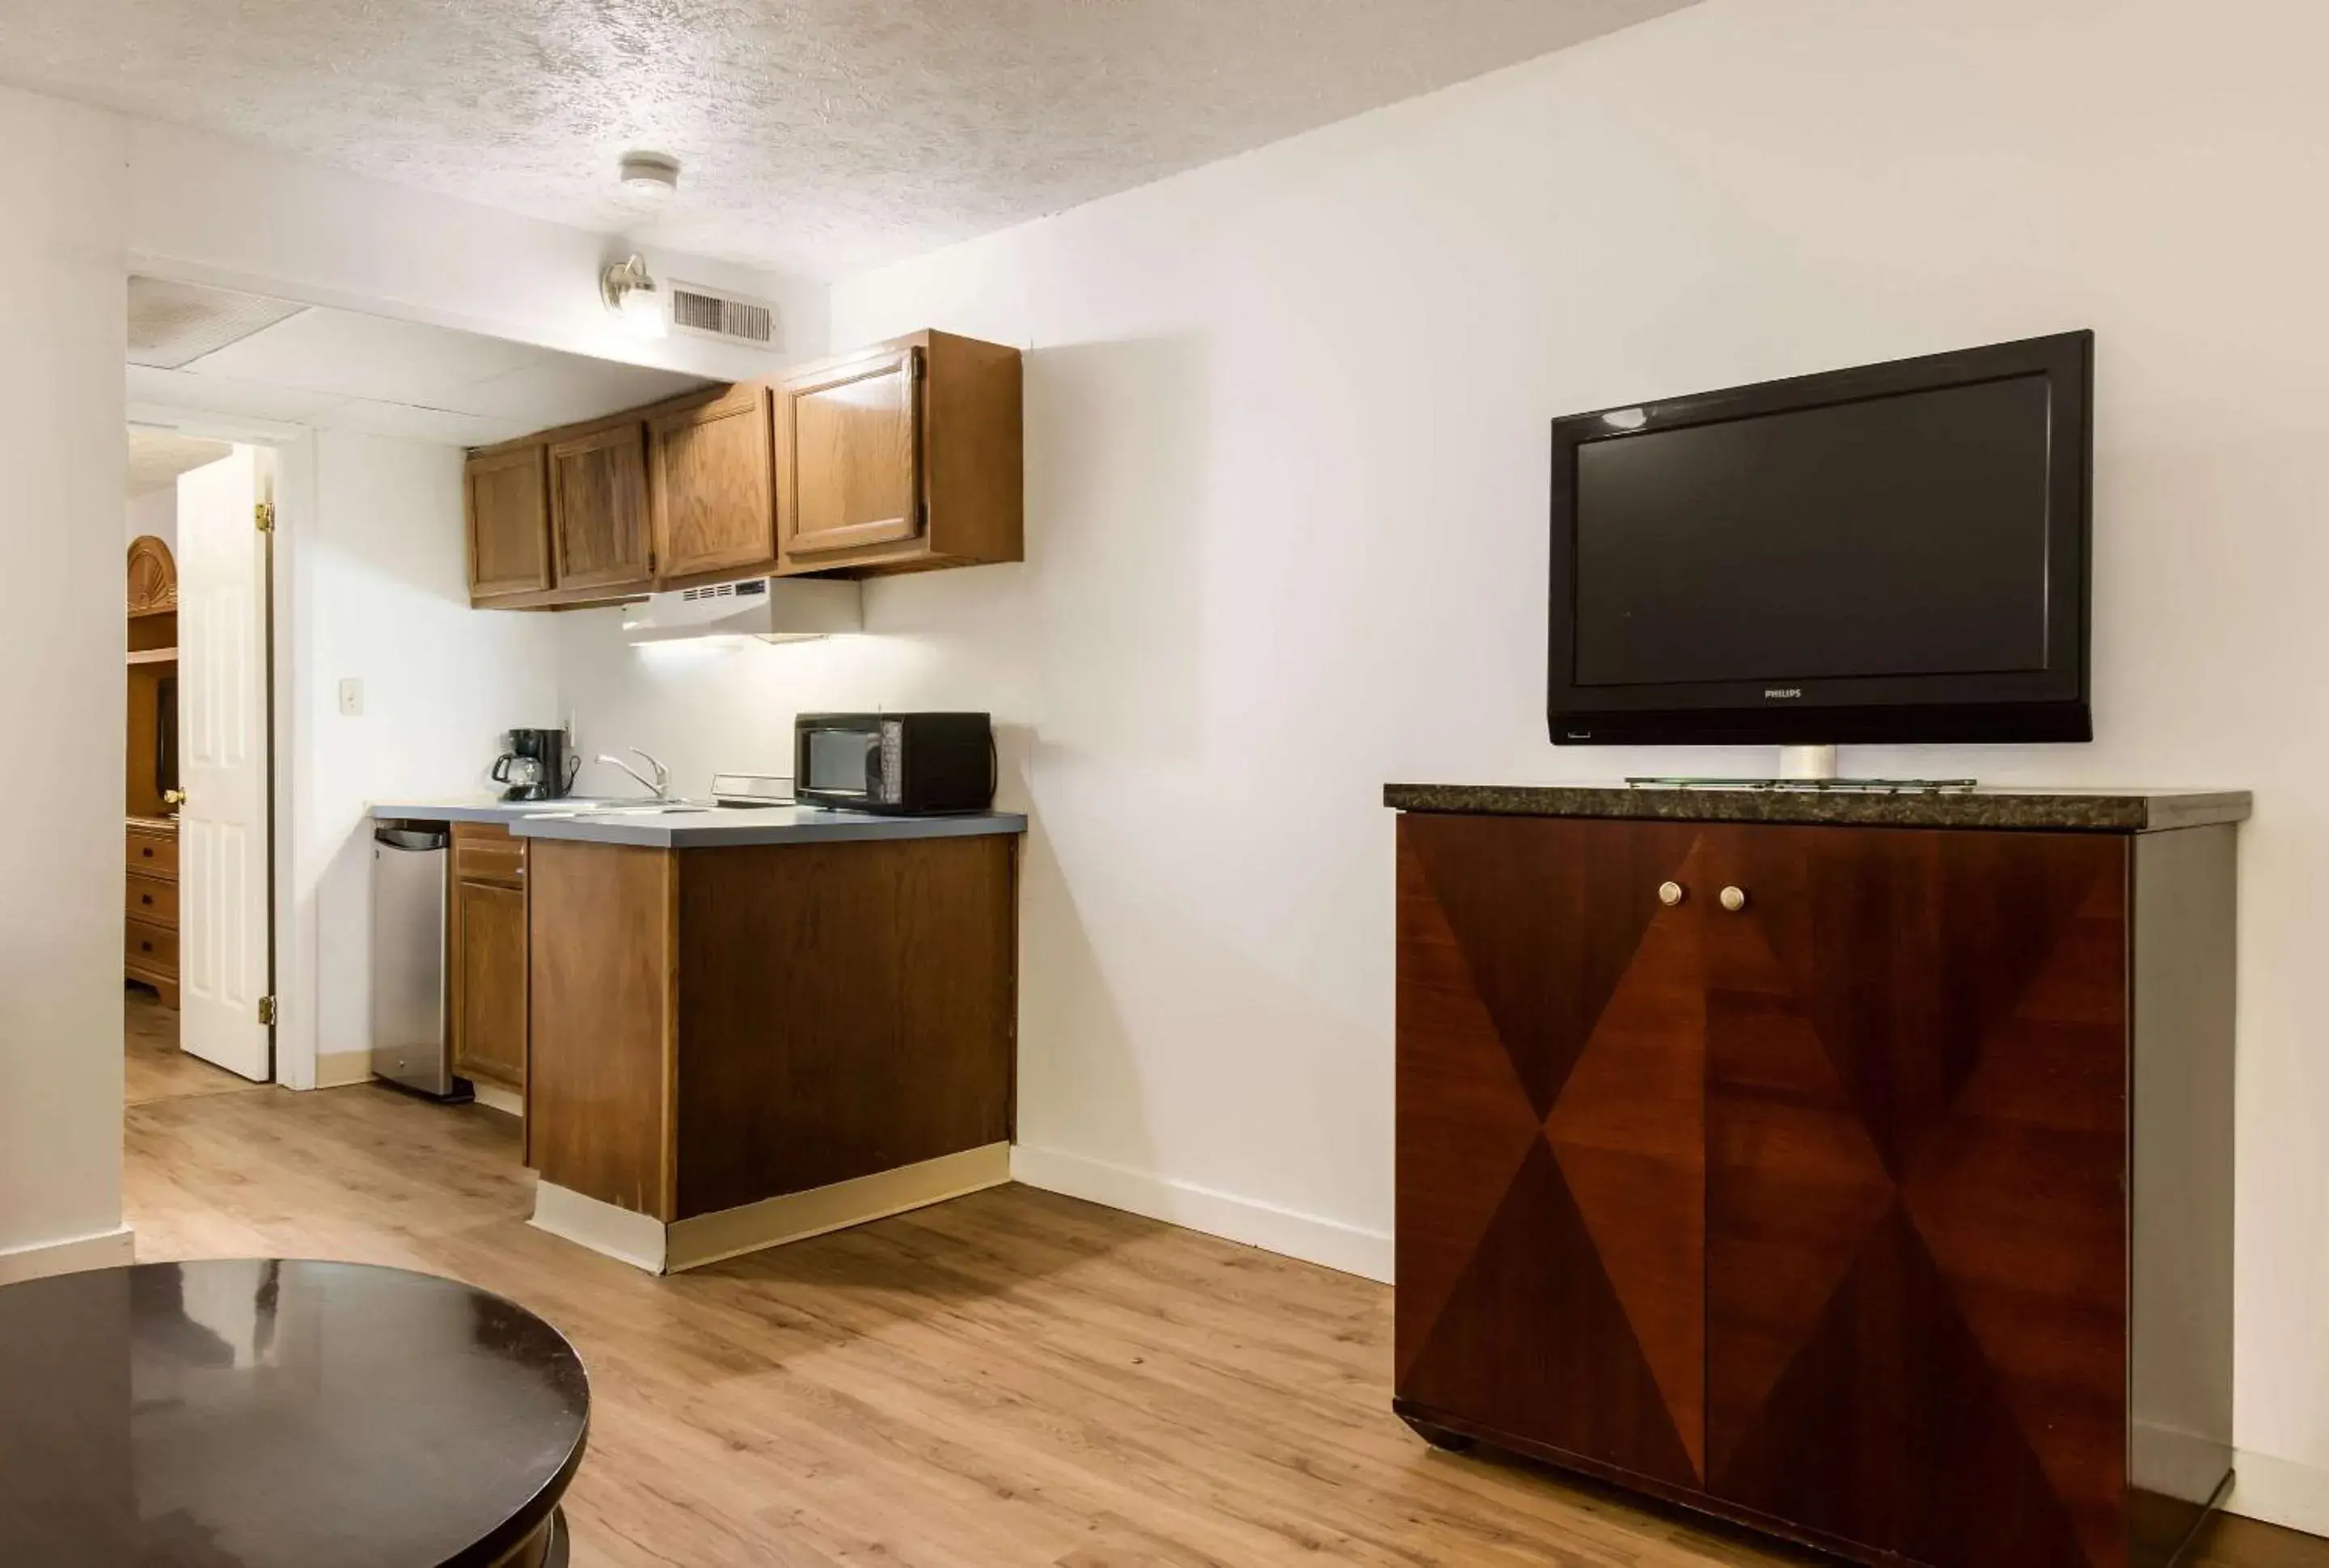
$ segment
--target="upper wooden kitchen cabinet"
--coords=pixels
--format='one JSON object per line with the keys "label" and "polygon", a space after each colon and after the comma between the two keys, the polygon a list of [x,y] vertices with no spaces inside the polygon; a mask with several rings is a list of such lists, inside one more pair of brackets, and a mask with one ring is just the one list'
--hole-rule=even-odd
{"label": "upper wooden kitchen cabinet", "polygon": [[609,598],[647,591],[655,573],[647,478],[646,424],[636,417],[550,441],[547,448],[550,529],[556,583],[561,591],[597,593]]}
{"label": "upper wooden kitchen cabinet", "polygon": [[537,440],[478,452],[468,458],[465,485],[470,590],[473,604],[479,605],[549,591],[554,585],[550,550],[549,495],[544,444]]}
{"label": "upper wooden kitchen cabinet", "polygon": [[748,383],[665,410],[646,420],[649,490],[655,559],[659,588],[759,567],[773,571],[777,562],[770,389],[764,384]]}
{"label": "upper wooden kitchen cabinet", "polygon": [[779,569],[786,573],[874,574],[1023,560],[1021,354],[1015,348],[926,331],[825,363],[785,378],[775,392]]}
{"label": "upper wooden kitchen cabinet", "polygon": [[536,609],[603,604],[764,573],[856,577],[1023,560],[1022,354],[1016,349],[930,330],[767,380],[702,389],[680,399],[472,452],[467,479],[472,603],[481,608]]}

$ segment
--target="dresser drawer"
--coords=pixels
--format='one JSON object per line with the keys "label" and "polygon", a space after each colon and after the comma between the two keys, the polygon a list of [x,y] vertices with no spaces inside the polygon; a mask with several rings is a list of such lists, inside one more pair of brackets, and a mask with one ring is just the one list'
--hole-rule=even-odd
{"label": "dresser drawer", "polygon": [[176,928],[179,922],[179,883],[174,880],[132,872],[126,878],[125,913],[131,920]]}
{"label": "dresser drawer", "polygon": [[154,972],[174,977],[178,969],[178,934],[175,930],[137,919],[128,919],[125,925],[127,966],[134,972]]}
{"label": "dresser drawer", "polygon": [[132,827],[126,834],[126,865],[129,870],[174,878],[177,875],[179,864],[178,839],[174,831],[160,832]]}
{"label": "dresser drawer", "polygon": [[518,889],[524,886],[526,844],[500,827],[489,824],[457,822],[452,825],[454,874],[458,882],[479,883]]}

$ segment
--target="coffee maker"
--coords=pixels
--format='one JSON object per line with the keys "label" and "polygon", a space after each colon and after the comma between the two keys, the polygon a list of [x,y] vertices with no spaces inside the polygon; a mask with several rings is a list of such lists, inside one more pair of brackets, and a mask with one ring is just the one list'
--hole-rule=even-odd
{"label": "coffee maker", "polygon": [[507,785],[501,798],[510,801],[546,800],[564,798],[579,770],[580,757],[567,755],[567,733],[561,728],[513,729],[507,735],[508,751],[495,760],[490,775],[495,781]]}

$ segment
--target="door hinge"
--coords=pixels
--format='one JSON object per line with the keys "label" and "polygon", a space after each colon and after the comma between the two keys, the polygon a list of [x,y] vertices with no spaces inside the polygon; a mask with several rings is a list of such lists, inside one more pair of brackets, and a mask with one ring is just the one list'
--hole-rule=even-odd
{"label": "door hinge", "polygon": [[278,1001],[275,996],[269,995],[260,997],[258,1004],[258,1021],[263,1026],[272,1026],[276,1025],[278,1016]]}
{"label": "door hinge", "polygon": [[256,529],[262,534],[271,534],[275,529],[276,513],[272,502],[259,502],[253,507]]}

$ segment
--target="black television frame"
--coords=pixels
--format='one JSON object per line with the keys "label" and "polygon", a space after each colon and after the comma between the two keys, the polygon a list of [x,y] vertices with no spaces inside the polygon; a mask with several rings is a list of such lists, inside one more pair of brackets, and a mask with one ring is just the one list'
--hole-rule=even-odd
{"label": "black television frame", "polygon": [[[2023,742],[2091,741],[2089,684],[2093,332],[2079,331],[1565,416],[1552,421],[1551,579],[1549,591],[1548,723],[1554,744],[1768,744]],[[1617,440],[1653,432],[2034,374],[2049,380],[2049,488],[2047,531],[2047,667],[2043,672],[1704,682],[1581,687],[1575,681],[1576,476],[1578,449],[1589,441]],[[1765,694],[1784,688],[1802,694],[1781,698]]]}

